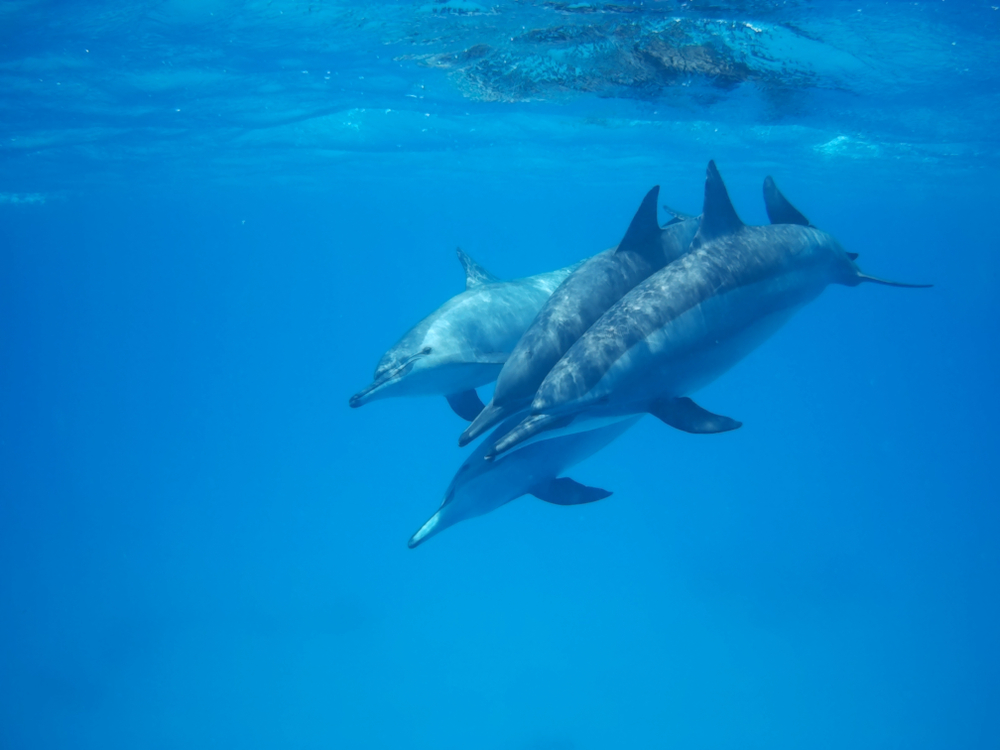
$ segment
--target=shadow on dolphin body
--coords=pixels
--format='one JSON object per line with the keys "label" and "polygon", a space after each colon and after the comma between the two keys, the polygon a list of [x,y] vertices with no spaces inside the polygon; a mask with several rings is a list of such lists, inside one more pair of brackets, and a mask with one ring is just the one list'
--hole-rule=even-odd
{"label": "shadow on dolphin body", "polygon": [[464,446],[502,420],[527,410],[544,378],[575,341],[610,307],[636,285],[686,252],[698,228],[699,219],[676,214],[675,218],[663,228],[659,226],[656,207],[659,188],[654,186],[646,195],[618,246],[590,258],[569,275],[547,301],[515,347],[498,375],[493,397],[459,439],[459,445]]}
{"label": "shadow on dolphin body", "polygon": [[583,485],[559,475],[600,450],[633,426],[642,415],[632,415],[607,422],[592,429],[547,436],[491,461],[484,460],[486,451],[497,438],[516,425],[519,417],[510,418],[496,430],[491,437],[479,445],[459,468],[448,488],[440,508],[409,540],[408,547],[413,548],[458,522],[486,514],[519,497],[530,494],[544,501],[559,505],[578,505],[603,499],[613,494],[605,490]]}
{"label": "shadow on dolphin body", "polygon": [[814,299],[831,283],[853,286],[868,282],[904,287],[930,287],[889,281],[863,274],[854,262],[858,255],[846,252],[834,237],[816,228],[782,196],[770,176],[764,183],[765,203],[773,225],[748,227],[738,217],[714,162],[708,164],[703,215],[689,252],[633,288],[580,337],[548,373],[534,397],[529,414],[485,455],[496,456],[543,432],[582,419],[649,412],[670,426],[692,433],[718,433],[738,428],[742,423],[711,413],[686,396],[711,383],[779,329],[797,310]]}
{"label": "shadow on dolphin body", "polygon": [[484,407],[474,389],[494,380],[516,343],[550,295],[578,264],[554,271],[509,281],[499,280],[458,248],[457,253],[466,273],[466,290],[452,298],[417,324],[383,355],[376,368],[372,383],[350,398],[349,404],[353,409],[379,399],[404,396],[445,395],[454,412],[470,422]]}

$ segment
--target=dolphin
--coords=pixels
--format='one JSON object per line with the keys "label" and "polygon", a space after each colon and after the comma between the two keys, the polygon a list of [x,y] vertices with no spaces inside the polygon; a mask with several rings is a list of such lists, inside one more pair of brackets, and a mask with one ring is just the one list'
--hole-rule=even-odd
{"label": "dolphin", "polygon": [[648,278],[609,309],[567,352],[544,379],[532,403],[531,414],[487,451],[486,456],[498,455],[539,433],[568,425],[577,418],[648,412],[672,427],[693,433],[714,433],[737,429],[741,422],[706,411],[687,396],[718,378],[777,330],[800,308],[815,298],[831,283],[853,286],[866,282],[905,287],[931,286],[890,282],[863,274],[835,238],[813,226],[780,195],[772,179],[765,180],[765,202],[772,219],[781,222],[765,226],[746,226],[738,217],[714,162],[708,164],[702,220],[688,253]]}
{"label": "dolphin", "polygon": [[613,304],[639,283],[686,252],[699,226],[698,218],[682,218],[670,208],[676,217],[663,229],[658,225],[656,204],[659,189],[657,185],[647,193],[619,245],[587,260],[568,276],[549,298],[511,353],[499,374],[492,399],[459,438],[459,445],[464,446],[502,420],[527,409],[543,379],[577,339]]}
{"label": "dolphin", "polygon": [[516,343],[550,295],[577,265],[525,278],[502,282],[479,265],[459,248],[456,253],[466,272],[466,290],[452,298],[417,324],[382,356],[375,371],[373,382],[350,399],[349,406],[356,408],[375,400],[397,396],[444,395],[452,408],[461,418],[471,421],[484,407],[474,388],[493,381]]}
{"label": "dolphin", "polygon": [[497,438],[516,425],[521,417],[515,416],[500,426],[491,437],[480,444],[459,468],[448,488],[440,508],[409,540],[408,545],[411,549],[456,523],[488,513],[525,494],[530,494],[546,502],[561,505],[577,505],[603,499],[613,494],[607,490],[583,485],[569,478],[559,478],[562,473],[597,452],[633,426],[643,415],[631,415],[588,430],[545,438],[524,446],[492,461],[483,460],[487,450]]}

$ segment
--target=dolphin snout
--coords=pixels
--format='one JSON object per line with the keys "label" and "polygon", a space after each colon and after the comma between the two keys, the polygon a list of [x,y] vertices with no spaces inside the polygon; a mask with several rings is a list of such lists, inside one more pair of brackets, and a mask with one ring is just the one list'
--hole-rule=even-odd
{"label": "dolphin snout", "polygon": [[492,400],[490,403],[486,405],[469,426],[461,435],[458,442],[459,447],[464,447],[504,418],[507,414],[505,408],[496,406]]}
{"label": "dolphin snout", "polygon": [[414,549],[429,538],[435,535],[443,529],[441,522],[441,511],[439,510],[412,536],[408,542],[408,548]]}
{"label": "dolphin snout", "polygon": [[376,394],[381,387],[386,384],[385,379],[381,379],[374,382],[349,398],[349,404],[351,408],[357,408],[377,398]]}
{"label": "dolphin snout", "polygon": [[394,365],[386,365],[381,363],[376,371],[374,381],[368,386],[350,398],[349,403],[352,408],[357,408],[371,401],[388,397],[396,390],[394,386],[407,377],[413,369],[416,360],[430,353],[431,347],[426,347],[419,352],[407,358],[402,364]]}
{"label": "dolphin snout", "polygon": [[352,396],[349,400],[350,407],[357,408],[369,402],[386,397],[386,386],[390,386],[400,380],[398,372],[389,372],[387,373],[376,373],[376,379],[368,386]]}
{"label": "dolphin snout", "polygon": [[490,460],[542,432],[564,427],[571,423],[576,415],[572,414],[566,415],[536,414],[527,417],[520,423],[497,441],[493,447],[484,456],[485,460]]}
{"label": "dolphin snout", "polygon": [[357,408],[362,406],[370,400],[369,395],[373,390],[376,384],[372,384],[372,385],[351,396],[349,400],[349,406],[352,408]]}

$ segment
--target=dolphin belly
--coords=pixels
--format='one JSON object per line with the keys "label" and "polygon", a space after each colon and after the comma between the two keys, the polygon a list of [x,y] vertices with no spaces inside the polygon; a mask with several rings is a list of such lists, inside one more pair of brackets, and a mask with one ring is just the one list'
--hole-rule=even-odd
{"label": "dolphin belly", "polygon": [[798,306],[767,314],[742,330],[733,332],[729,335],[720,334],[720,338],[706,342],[705,346],[695,349],[667,364],[658,371],[663,376],[658,388],[655,383],[650,384],[663,395],[680,396],[694,393],[710,384],[737,364],[779,330],[802,306]]}
{"label": "dolphin belly", "polygon": [[412,549],[432,536],[456,523],[486,514],[515,499],[531,492],[532,488],[550,481],[603,448],[633,426],[641,416],[633,416],[612,421],[595,428],[566,433],[540,440],[521,450],[511,452],[493,461],[484,461],[484,456],[495,440],[515,425],[517,418],[507,420],[473,451],[457,472],[438,511],[410,538],[409,545]]}

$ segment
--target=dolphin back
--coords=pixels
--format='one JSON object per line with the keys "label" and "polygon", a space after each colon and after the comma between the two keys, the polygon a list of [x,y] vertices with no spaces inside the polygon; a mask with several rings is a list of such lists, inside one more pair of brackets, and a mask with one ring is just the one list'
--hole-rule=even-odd
{"label": "dolphin back", "polygon": [[653,264],[637,254],[606,251],[595,256],[570,275],[548,300],[516,346],[498,378],[494,401],[499,404],[514,402],[527,406],[548,373],[576,341],[610,308],[635,287],[654,273],[686,253],[698,228],[698,219],[688,219],[668,226],[654,238],[657,250]]}
{"label": "dolphin back", "polygon": [[699,225],[697,218],[672,223],[661,229],[656,222],[656,198],[659,188],[654,188],[647,195],[617,248],[600,253],[584,263],[566,279],[547,301],[515,347],[498,376],[493,398],[460,438],[459,445],[465,445],[501,420],[528,407],[546,376],[569,349],[610,307],[651,274],[686,253]]}

